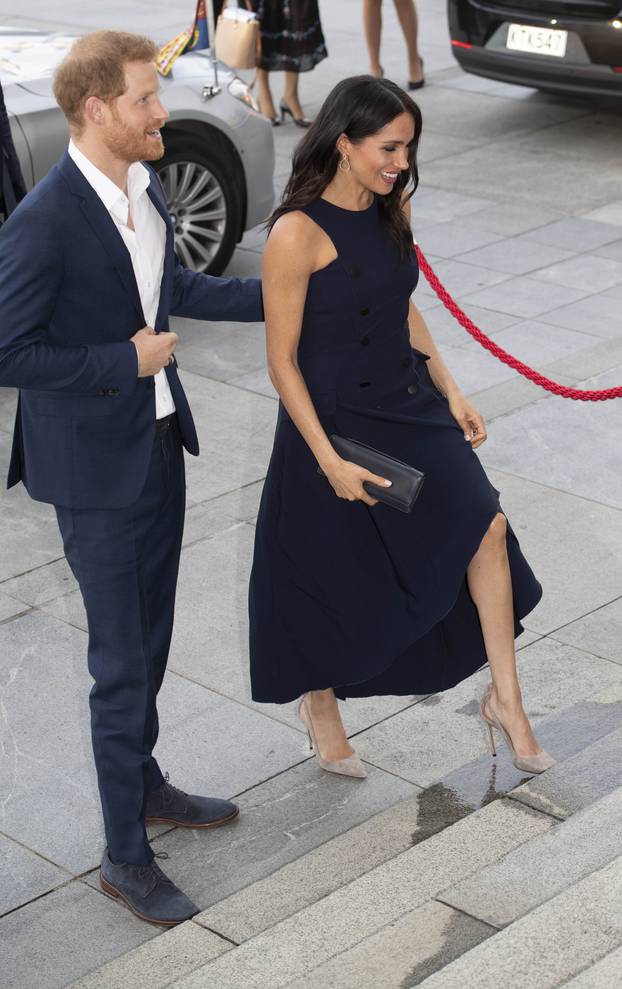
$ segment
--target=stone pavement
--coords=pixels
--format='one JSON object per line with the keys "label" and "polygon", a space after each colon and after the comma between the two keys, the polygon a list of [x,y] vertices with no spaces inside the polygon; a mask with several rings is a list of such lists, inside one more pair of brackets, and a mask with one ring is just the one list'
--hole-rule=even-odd
{"label": "stone pavement", "polygon": [[[310,758],[292,708],[254,705],[249,698],[246,643],[246,588],[259,495],[271,444],[276,404],[265,370],[263,327],[179,322],[179,357],[199,428],[203,457],[188,460],[189,504],[175,638],[161,703],[160,761],[182,787],[237,798],[244,812],[234,826],[206,834],[154,828],[154,848],[170,853],[166,869],[203,908],[195,920],[166,933],[142,923],[98,890],[96,869],[103,836],[88,735],[85,620],[49,507],[31,502],[20,488],[0,497],[0,968],[5,989],[207,988],[386,989],[476,987],[610,989],[621,984],[622,958],[622,452],[622,403],[579,403],[548,396],[490,357],[453,322],[424,283],[414,296],[453,371],[488,419],[491,437],[480,453],[546,593],[520,640],[519,664],[526,702],[542,742],[560,761],[545,777],[526,780],[512,765],[504,748],[493,765],[475,716],[485,671],[443,695],[351,701],[344,708],[345,723],[370,771],[365,783],[328,776]],[[464,75],[452,61],[442,0],[429,0],[422,11],[422,41],[428,84],[419,96],[424,116],[420,186],[413,208],[415,234],[443,281],[475,321],[503,347],[562,382],[595,388],[622,384],[622,103],[559,98]],[[23,0],[20,17],[0,0],[0,22],[81,30],[107,25],[143,30],[164,41],[187,23],[192,2],[102,2]],[[331,57],[301,82],[305,105],[312,114],[338,78],[366,68],[358,0],[323,1],[322,10]],[[404,80],[404,60],[393,6],[386,0],[383,63],[388,76]],[[247,234],[230,267],[232,274],[259,274],[262,234]],[[8,459],[15,395],[0,391],[0,474]],[[275,131],[279,190],[300,132],[290,125]]]}

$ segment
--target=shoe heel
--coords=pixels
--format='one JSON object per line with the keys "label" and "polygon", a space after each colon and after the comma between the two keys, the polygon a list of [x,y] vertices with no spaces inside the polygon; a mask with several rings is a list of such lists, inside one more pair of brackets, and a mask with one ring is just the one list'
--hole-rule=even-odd
{"label": "shoe heel", "polygon": [[492,726],[487,722],[485,722],[485,727],[487,728],[487,732],[489,745],[493,758],[497,756],[496,748]]}
{"label": "shoe heel", "polygon": [[492,685],[489,683],[480,702],[480,714],[488,730],[489,739],[492,755],[496,756],[496,752],[493,735],[493,725],[501,732],[510,753],[514,766],[521,771],[533,775],[542,773],[551,768],[557,763],[546,751],[542,750],[533,756],[519,756],[516,752],[508,731],[491,710],[489,717],[486,713],[486,705],[492,690]]}
{"label": "shoe heel", "polygon": [[100,885],[103,891],[114,898],[118,898],[120,894],[117,890],[108,884],[104,878],[100,874]]}
{"label": "shoe heel", "polygon": [[304,696],[300,701],[298,705],[298,716],[304,725],[306,730],[308,746],[309,752],[314,752],[314,748],[312,732],[311,728],[308,724],[302,713],[304,701]]}
{"label": "shoe heel", "polygon": [[327,761],[321,756],[311,721],[304,716],[304,694],[298,705],[298,716],[305,726],[307,730],[310,751],[313,752],[321,768],[326,771],[357,778],[367,778],[367,773],[355,751],[348,757],[333,761]]}

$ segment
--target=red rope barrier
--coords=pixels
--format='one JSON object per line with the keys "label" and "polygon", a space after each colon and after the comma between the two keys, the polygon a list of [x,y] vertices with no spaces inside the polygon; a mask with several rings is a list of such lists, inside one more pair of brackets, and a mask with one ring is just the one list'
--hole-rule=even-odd
{"label": "red rope barrier", "polygon": [[443,304],[469,334],[498,359],[544,389],[562,397],[583,401],[602,401],[622,397],[622,386],[601,390],[584,390],[562,385],[551,380],[528,366],[504,350],[496,344],[477,327],[452,298],[436,276],[420,247],[416,244],[416,251],[420,268],[428,282]]}

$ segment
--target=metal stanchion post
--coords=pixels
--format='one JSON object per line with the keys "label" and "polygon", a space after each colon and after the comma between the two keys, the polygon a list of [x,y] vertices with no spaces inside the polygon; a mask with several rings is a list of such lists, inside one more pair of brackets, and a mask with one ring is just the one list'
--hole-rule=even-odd
{"label": "metal stanchion post", "polygon": [[[206,15],[209,39],[209,46],[207,51],[212,63],[214,75],[214,81],[212,85],[208,87],[204,87],[204,96],[215,96],[220,92],[220,88],[218,80],[218,67],[215,49],[215,22],[213,0],[205,0]],[[209,93],[206,93],[206,89],[209,89]]]}

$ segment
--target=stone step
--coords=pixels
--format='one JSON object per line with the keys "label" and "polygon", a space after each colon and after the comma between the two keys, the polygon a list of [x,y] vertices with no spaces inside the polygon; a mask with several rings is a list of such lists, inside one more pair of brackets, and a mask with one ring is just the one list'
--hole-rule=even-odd
{"label": "stone step", "polygon": [[[223,936],[219,946],[245,942],[397,856],[505,794],[525,777],[512,766],[507,754],[502,752],[493,764],[488,757],[467,764],[438,783],[403,800],[304,853],[263,878],[250,879],[250,884],[213,904],[195,919],[194,930],[179,936],[184,941],[175,978],[194,970],[214,956],[211,930]],[[411,962],[422,977],[453,959],[496,929],[478,920],[467,918],[454,908],[444,905],[417,907],[412,916],[418,931],[416,953],[411,945],[403,950],[404,966]],[[581,749],[619,725],[622,690],[616,683],[597,697],[542,720],[540,732],[559,757],[569,756],[566,765],[582,757]],[[146,965],[152,989],[169,985],[168,967],[158,964],[160,937],[77,982],[76,989],[98,989],[106,985],[133,988],[134,973]],[[512,797],[546,782],[547,774],[510,793]],[[407,917],[397,925],[395,954],[401,927],[408,931],[411,920]],[[338,780],[330,779],[331,793]],[[200,930],[209,935],[203,943]],[[451,932],[451,938],[444,937],[445,928]],[[606,744],[607,735],[596,744]],[[370,958],[368,969],[374,971]],[[608,786],[603,773],[602,784]]]}
{"label": "stone step", "polygon": [[451,906],[498,928],[503,928],[534,909],[539,905],[613,860],[622,849],[622,787],[586,808],[539,837],[523,844],[440,893],[439,899]]}
{"label": "stone step", "polygon": [[[210,907],[199,917],[208,927],[239,943],[257,934],[397,855],[511,791],[512,796],[520,790],[512,790],[526,778],[513,766],[505,749],[500,747],[498,759],[492,761],[488,755],[469,763],[412,797],[402,801],[278,869],[265,878],[251,884]],[[620,725],[622,718],[622,685],[614,684],[596,698],[582,702],[543,720],[539,727],[539,738],[561,759],[572,757]]]}
{"label": "stone step", "polygon": [[495,929],[448,907],[435,900],[430,900],[343,952],[331,958],[301,977],[297,977],[288,984],[288,989],[386,989],[404,989],[419,985],[426,977],[443,968],[478,944],[497,933]]}
{"label": "stone step", "polygon": [[[177,989],[205,989],[205,985],[217,985],[219,989],[279,989],[335,955],[344,951],[433,898],[442,890],[479,870],[553,826],[553,819],[513,801],[498,800],[411,849],[400,854],[306,908],[280,922],[172,984]],[[207,923],[213,931],[211,910],[195,918],[198,923]],[[475,926],[480,933],[483,925],[472,925],[469,937],[475,937]]]}
{"label": "stone step", "polygon": [[[499,989],[504,986],[516,989],[555,989],[563,985],[583,989],[614,989],[620,985],[620,947],[622,943],[622,855],[601,869],[584,878],[420,983],[422,989]],[[592,971],[585,972],[586,963],[601,960],[601,976],[592,977]],[[318,981],[317,986],[326,989],[331,984]],[[613,981],[606,981],[613,971]],[[567,983],[574,976],[579,977],[573,982]]]}
{"label": "stone step", "polygon": [[181,976],[192,971],[233,947],[229,942],[189,921],[157,936],[129,952],[111,961],[71,983],[66,989],[146,989],[164,989]]}
{"label": "stone step", "polygon": [[[586,962],[622,940],[622,913],[619,908],[622,889],[622,857],[611,865],[591,875],[500,933],[463,913],[446,908],[438,900],[432,900],[288,984],[287,989],[394,989],[414,989],[417,985],[436,989],[501,989],[556,989],[563,984],[566,989],[615,989],[622,984],[622,947],[612,951],[595,964],[584,968]],[[565,911],[571,907],[579,914],[583,896],[593,899],[608,882],[613,884],[612,896],[595,911],[590,902],[583,924],[580,917],[569,923]],[[483,945],[477,953],[471,950],[478,945]]]}
{"label": "stone step", "polygon": [[559,763],[550,770],[513,791],[512,798],[561,819],[565,819],[609,793],[622,786],[622,728],[608,734],[573,757]]}
{"label": "stone step", "polygon": [[[389,860],[429,837],[433,827],[439,832],[473,809],[448,800],[435,789],[428,797],[424,792],[403,800],[306,853],[272,873],[211,906],[191,922],[155,938],[97,969],[71,984],[71,989],[142,989],[141,979],[148,973],[150,989],[164,989],[172,980],[196,969],[224,950],[249,939]],[[464,950],[477,940],[479,931],[494,930],[478,922],[468,922],[465,926],[456,923],[453,928],[455,941]],[[457,913],[442,904],[429,920],[431,925],[438,918]],[[448,949],[446,962],[457,955]]]}
{"label": "stone step", "polygon": [[[580,883],[597,871],[604,871],[609,867],[601,862],[593,869],[589,867],[589,856],[584,856],[583,870],[569,868],[568,861],[584,855],[586,843],[578,833],[571,833],[568,824],[558,824],[543,834],[535,837],[456,886],[457,891],[467,889],[471,899],[444,890],[423,906],[404,914],[395,921],[295,980],[296,989],[377,989],[402,989],[417,986],[433,973],[444,968],[479,944],[498,934],[498,916],[491,922],[492,909],[484,909],[488,889],[485,878],[493,873],[501,873],[494,888],[495,897],[505,908],[504,919],[520,916],[514,902],[522,895],[528,901],[524,916],[531,916],[532,908],[575,886],[578,874]],[[604,800],[594,807],[590,819],[584,821],[581,833],[588,835],[596,819],[605,833],[619,817],[622,806],[622,789],[615,795],[617,799],[601,809]],[[608,846],[608,859],[615,862],[620,858],[619,826]],[[515,881],[505,882],[504,866],[511,860],[517,863]],[[481,985],[516,987],[524,983],[501,979],[496,985],[493,979]],[[546,887],[546,878],[549,872],[563,876],[553,889]],[[541,989],[559,983],[535,980],[524,984]],[[534,895],[539,879],[539,870],[546,870],[540,889]],[[518,875],[518,859],[526,863],[522,875]],[[616,961],[612,958],[603,968],[607,973]],[[521,948],[527,955],[531,948],[526,940]],[[581,953],[582,964],[594,955]],[[608,989],[622,982],[622,978],[609,984]],[[622,903],[622,887],[618,887],[617,895]],[[592,989],[590,982],[580,989]],[[449,907],[445,913],[439,908],[443,905]],[[552,933],[551,952],[556,935]],[[570,969],[570,976],[580,969]],[[446,987],[442,979],[437,985]]]}
{"label": "stone step", "polygon": [[603,958],[594,965],[590,966],[565,984],[565,989],[613,989],[618,986],[622,980],[622,946]]}

